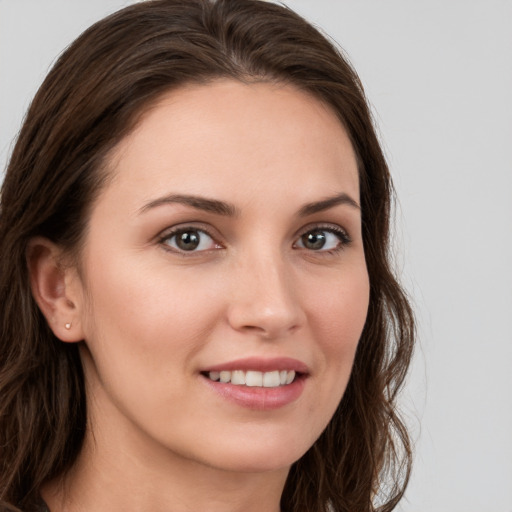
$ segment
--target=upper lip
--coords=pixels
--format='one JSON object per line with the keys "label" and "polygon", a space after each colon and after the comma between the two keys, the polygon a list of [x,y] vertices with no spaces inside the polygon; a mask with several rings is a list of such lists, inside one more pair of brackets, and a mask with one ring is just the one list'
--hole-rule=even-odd
{"label": "upper lip", "polygon": [[248,371],[252,370],[257,371],[266,372],[278,370],[280,371],[285,370],[291,371],[292,370],[298,373],[306,374],[309,373],[309,369],[306,364],[296,359],[287,357],[272,358],[250,357],[248,358],[238,359],[208,367],[203,370],[204,372],[221,371],[233,371],[237,370]]}

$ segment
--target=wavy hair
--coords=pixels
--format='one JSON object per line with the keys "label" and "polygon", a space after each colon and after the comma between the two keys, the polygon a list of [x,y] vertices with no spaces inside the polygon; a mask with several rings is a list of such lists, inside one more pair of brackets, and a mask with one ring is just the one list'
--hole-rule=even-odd
{"label": "wavy hair", "polygon": [[360,81],[341,51],[306,21],[286,7],[258,0],[149,0],[125,8],[91,26],[59,58],[32,101],[12,154],[1,191],[0,216],[0,509],[13,511],[34,509],[42,483],[66,472],[74,463],[83,443],[87,413],[83,374],[77,345],[62,343],[53,335],[31,294],[26,257],[27,244],[33,236],[44,236],[78,256],[93,201],[108,179],[104,163],[110,151],[135,125],[140,115],[164,93],[191,83],[206,83],[220,77],[246,82],[265,81],[291,84],[325,103],[335,112],[348,133],[358,159],[364,247],[370,282],[369,311],[346,392],[330,423],[309,451],[291,467],[280,503],[284,512],[391,512],[403,494],[410,473],[411,451],[407,430],[397,414],[396,401],[410,362],[414,337],[413,315],[406,297],[393,274],[389,250],[390,215],[393,195],[392,183]]}

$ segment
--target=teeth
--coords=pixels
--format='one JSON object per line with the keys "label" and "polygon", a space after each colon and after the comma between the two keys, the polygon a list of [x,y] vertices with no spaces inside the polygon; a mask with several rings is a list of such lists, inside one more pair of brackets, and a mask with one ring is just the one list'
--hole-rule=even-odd
{"label": "teeth", "polygon": [[286,384],[289,384],[294,380],[295,376],[295,371],[290,371],[292,372],[288,372],[288,375],[286,380]]}
{"label": "teeth", "polygon": [[[263,376],[262,372],[254,371],[247,371],[246,374],[245,384],[248,386],[255,387],[262,387],[263,383]],[[234,383],[233,378],[232,379],[232,383]]]}
{"label": "teeth", "polygon": [[264,387],[271,388],[291,384],[295,378],[296,372],[292,370],[272,371],[268,372],[250,371],[234,370],[236,371],[213,371],[208,373],[208,377],[214,381],[219,381],[222,383],[230,383],[234,385],[245,385],[249,387]]}
{"label": "teeth", "polygon": [[[211,371],[213,372],[209,372],[209,376],[211,380],[218,381],[220,378],[220,372],[219,372]],[[229,373],[228,371],[227,373]]]}
{"label": "teeth", "polygon": [[271,372],[267,372],[263,374],[263,383],[262,383],[264,387],[276,387],[280,385],[280,376],[278,371],[275,371]]}
{"label": "teeth", "polygon": [[246,383],[245,372],[241,371],[233,371],[231,375],[231,383],[235,385],[245,385]]}

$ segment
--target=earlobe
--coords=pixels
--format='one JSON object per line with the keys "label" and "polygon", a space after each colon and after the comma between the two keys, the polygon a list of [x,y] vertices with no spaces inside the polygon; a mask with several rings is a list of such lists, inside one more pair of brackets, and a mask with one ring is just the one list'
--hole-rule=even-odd
{"label": "earlobe", "polygon": [[27,250],[27,261],[32,292],[33,296],[54,334],[61,340],[65,342],[77,342],[83,340],[83,333],[81,327],[80,317],[82,306],[82,298],[79,292],[79,279],[75,269],[62,264],[63,256],[62,250],[55,244],[47,239],[37,236],[30,241]]}

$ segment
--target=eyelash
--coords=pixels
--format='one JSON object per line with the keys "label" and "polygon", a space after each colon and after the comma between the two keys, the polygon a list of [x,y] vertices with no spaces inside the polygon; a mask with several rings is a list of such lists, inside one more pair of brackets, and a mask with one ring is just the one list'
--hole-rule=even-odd
{"label": "eyelash", "polygon": [[[308,226],[306,229],[302,230],[294,244],[294,249],[303,249],[311,253],[328,255],[338,253],[351,244],[352,240],[346,231],[338,226],[328,225],[320,225]],[[208,236],[216,246],[215,249],[224,247],[217,241],[214,236],[209,233],[208,229],[202,227],[190,226],[185,226],[173,229],[162,234],[158,239],[158,243],[162,245],[165,250],[184,257],[189,257],[210,251],[211,249],[197,251],[193,250],[191,251],[181,250],[178,248],[171,248],[167,242],[178,235],[190,232],[196,232]],[[338,238],[339,243],[335,248],[324,250],[319,250],[309,249],[305,247],[296,247],[296,244],[306,235],[315,232],[326,232],[332,234]]]}

